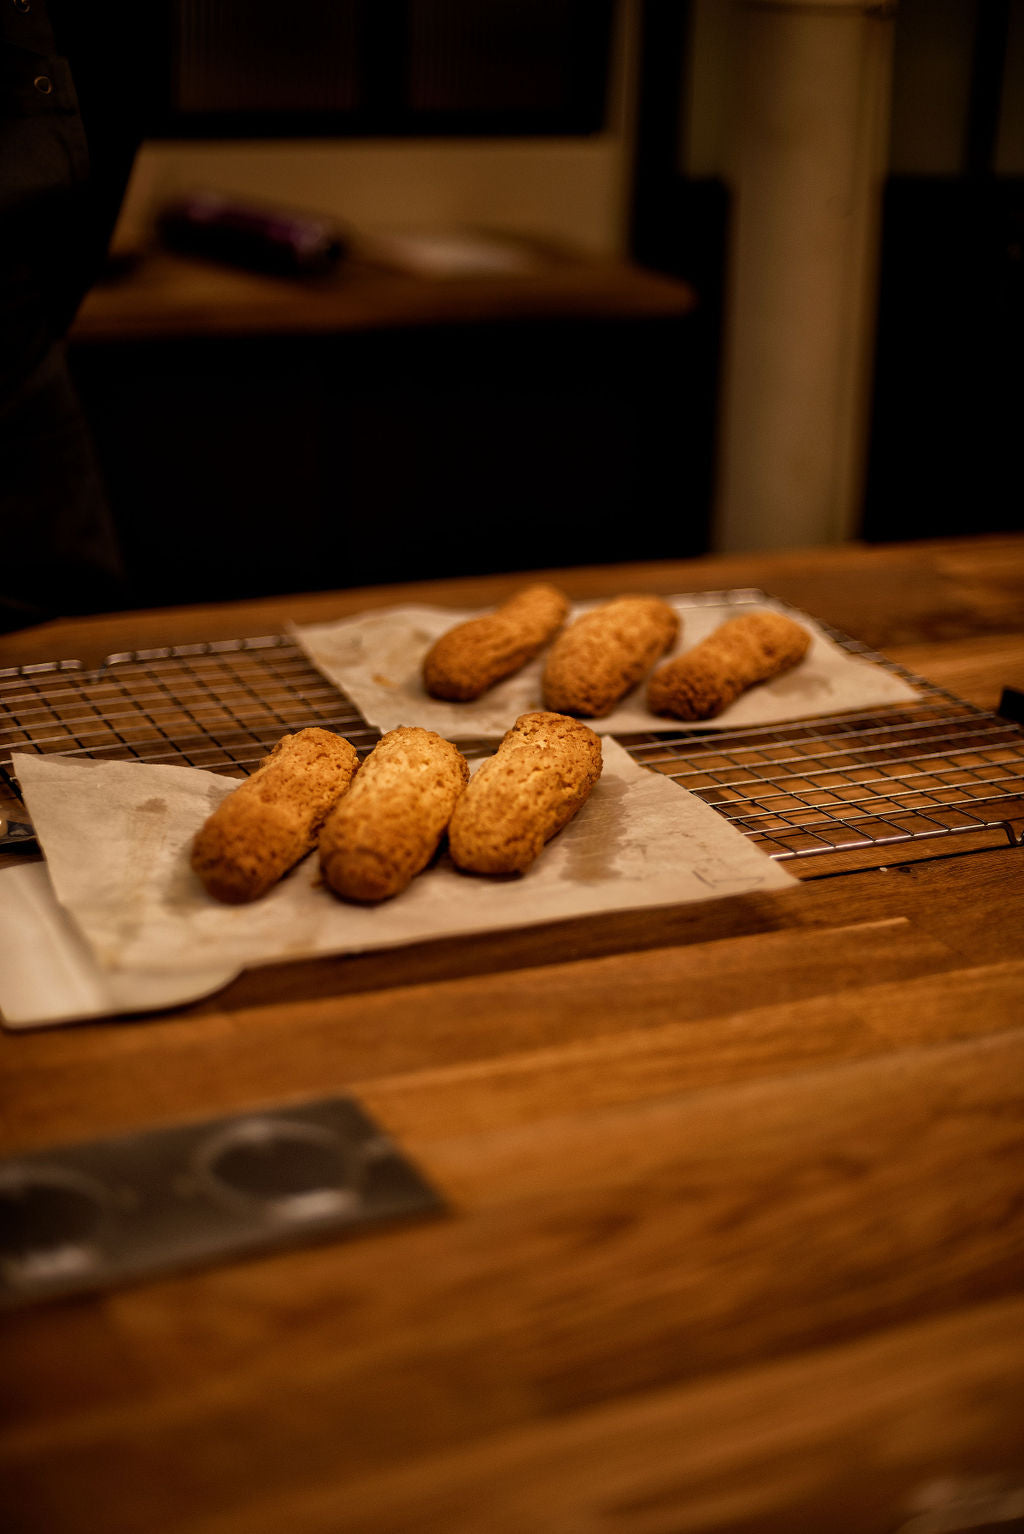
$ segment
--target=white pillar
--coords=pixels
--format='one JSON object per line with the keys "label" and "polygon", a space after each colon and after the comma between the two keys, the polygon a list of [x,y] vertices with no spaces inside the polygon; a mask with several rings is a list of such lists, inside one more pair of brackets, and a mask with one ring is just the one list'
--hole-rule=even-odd
{"label": "white pillar", "polygon": [[881,194],[887,159],[893,6],[842,0],[739,0],[735,13],[739,36],[731,180],[733,199],[731,247],[726,301],[717,501],[713,542],[722,551],[820,545],[857,536],[862,508],[874,339]]}

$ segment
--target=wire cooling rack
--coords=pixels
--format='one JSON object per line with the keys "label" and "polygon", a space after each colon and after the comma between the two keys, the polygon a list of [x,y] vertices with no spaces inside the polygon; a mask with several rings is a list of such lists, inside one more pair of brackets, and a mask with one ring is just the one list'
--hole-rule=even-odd
{"label": "wire cooling rack", "polygon": [[[744,729],[686,729],[620,738],[637,762],[668,775],[712,806],[777,860],[810,860],[803,872],[831,872],[883,862],[912,843],[918,856],[938,841],[950,852],[986,842],[1024,844],[1024,730],[1010,720],[985,712],[918,678],[838,632],[825,628],[836,644],[909,680],[919,694],[913,704]],[[313,724],[338,731],[364,755],[379,737],[351,702],[313,668],[292,637],[267,636],[116,654],[93,670],[71,660],[0,671],[0,814],[23,820],[10,758],[13,750],[185,765],[243,775],[254,767],[281,735]],[[760,592],[701,594],[701,601],[764,599]],[[459,741],[469,755],[494,746]]]}

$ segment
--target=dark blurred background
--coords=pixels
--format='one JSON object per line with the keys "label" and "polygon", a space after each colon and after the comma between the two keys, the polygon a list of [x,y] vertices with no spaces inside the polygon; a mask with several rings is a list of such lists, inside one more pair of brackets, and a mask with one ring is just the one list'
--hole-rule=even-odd
{"label": "dark blurred background", "polygon": [[[688,556],[713,548],[724,301],[732,207],[729,140],[734,6],[672,0],[324,0],[287,6],[175,0],[153,89],[148,137],[136,164],[107,274],[72,335],[71,362],[98,446],[138,606],[562,564]],[[1017,528],[1024,524],[1016,444],[1021,419],[1022,245],[1024,238],[1024,0],[905,0],[894,10],[891,105],[860,536],[874,541]],[[439,296],[411,322],[238,329],[228,336],[200,327],[117,325],[118,294],[139,293],[158,242],[155,218],[170,198],[207,185],[245,200],[321,211],[361,242],[394,231],[484,229],[510,242],[534,240],[619,275],[623,293],[584,313],[550,300],[528,314],[503,306],[454,323],[444,285],[485,277],[424,278]],[[696,303],[640,313],[628,300],[630,272],[658,273],[692,291]],[[361,266],[344,262],[329,282],[356,282]]]}

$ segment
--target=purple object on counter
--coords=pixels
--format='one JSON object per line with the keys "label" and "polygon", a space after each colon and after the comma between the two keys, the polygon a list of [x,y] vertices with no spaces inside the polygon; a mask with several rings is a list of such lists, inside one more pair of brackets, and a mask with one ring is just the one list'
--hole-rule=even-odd
{"label": "purple object on counter", "polygon": [[259,207],[236,202],[215,193],[195,193],[169,204],[158,217],[157,227],[162,242],[172,249],[267,273],[290,276],[322,275],[332,270],[345,255],[345,243],[337,226],[323,216]]}

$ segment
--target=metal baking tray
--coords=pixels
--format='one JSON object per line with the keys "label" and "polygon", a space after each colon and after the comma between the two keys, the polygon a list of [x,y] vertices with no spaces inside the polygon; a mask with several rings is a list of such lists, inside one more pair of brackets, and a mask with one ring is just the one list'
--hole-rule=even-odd
{"label": "metal baking tray", "polygon": [[439,1194],[356,1100],[340,1096],[157,1128],[32,1152],[0,1161],[0,1309],[133,1281],[171,1271],[313,1242],[339,1239],[389,1221],[440,1214],[446,1208]]}
{"label": "metal baking tray", "polygon": [[[1024,845],[1024,730],[1017,722],[976,708],[824,624],[819,626],[841,647],[908,680],[920,695],[912,704],[732,730],[688,728],[619,737],[636,761],[669,776],[708,803],[777,860],[794,860],[804,875],[847,871],[901,857],[1003,844]],[[291,636],[273,635],[121,653],[90,669],[72,660],[0,670],[0,810],[11,822],[5,850],[17,850],[18,825],[24,822],[10,761],[12,750],[185,765],[240,774],[250,772],[282,734],[315,724],[342,733],[365,755],[379,736],[348,699],[313,667]],[[744,605],[765,600],[762,591],[698,593],[692,603]],[[493,749],[493,743],[457,741],[469,756]]]}

